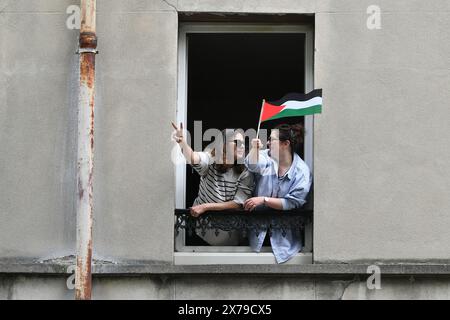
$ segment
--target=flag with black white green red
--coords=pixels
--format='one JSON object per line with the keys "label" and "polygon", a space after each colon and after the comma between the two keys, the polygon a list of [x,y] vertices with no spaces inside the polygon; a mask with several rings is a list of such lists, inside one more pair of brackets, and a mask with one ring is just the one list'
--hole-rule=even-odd
{"label": "flag with black white green red", "polygon": [[322,109],[322,89],[316,89],[307,94],[293,93],[289,93],[279,100],[271,102],[264,102],[262,109],[260,122],[262,122],[289,117],[296,117],[321,113]]}

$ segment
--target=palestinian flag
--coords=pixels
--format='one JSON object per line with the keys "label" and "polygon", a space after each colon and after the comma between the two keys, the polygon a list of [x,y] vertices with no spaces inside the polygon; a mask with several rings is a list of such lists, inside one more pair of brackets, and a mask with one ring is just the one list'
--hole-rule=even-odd
{"label": "palestinian flag", "polygon": [[260,122],[268,121],[288,117],[295,117],[315,114],[317,113],[321,113],[322,107],[322,89],[316,89],[307,94],[291,93],[286,95],[280,100],[272,102],[264,102],[262,109]]}

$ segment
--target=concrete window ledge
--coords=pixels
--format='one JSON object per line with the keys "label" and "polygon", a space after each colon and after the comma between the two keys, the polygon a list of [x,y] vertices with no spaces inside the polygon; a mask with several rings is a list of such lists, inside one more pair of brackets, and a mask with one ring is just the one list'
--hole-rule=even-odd
{"label": "concrete window ledge", "polygon": [[[383,275],[435,275],[450,276],[450,263],[356,263],[348,264],[336,263],[301,265],[254,265],[250,264],[242,265],[177,265],[152,261],[130,261],[112,262],[95,260],[93,266],[93,275],[164,275],[209,274],[224,275],[228,274],[239,275],[351,275],[368,274],[368,266],[373,265],[379,266]],[[75,265],[75,259],[62,258],[42,261],[37,259],[0,259],[0,274],[50,274],[59,275],[71,273],[69,266]]]}

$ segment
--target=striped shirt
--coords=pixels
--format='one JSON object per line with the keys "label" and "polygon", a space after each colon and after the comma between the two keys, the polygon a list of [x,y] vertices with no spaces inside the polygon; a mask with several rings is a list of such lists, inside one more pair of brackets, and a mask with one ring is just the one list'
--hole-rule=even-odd
{"label": "striped shirt", "polygon": [[200,163],[191,166],[199,173],[201,178],[200,180],[199,191],[198,195],[194,202],[194,206],[206,203],[221,203],[231,201],[233,201],[241,205],[249,198],[251,197],[254,185],[254,176],[246,169],[241,173],[237,173],[232,167],[224,173],[218,171],[215,167],[213,159],[209,153],[203,152],[198,152],[200,159]]}

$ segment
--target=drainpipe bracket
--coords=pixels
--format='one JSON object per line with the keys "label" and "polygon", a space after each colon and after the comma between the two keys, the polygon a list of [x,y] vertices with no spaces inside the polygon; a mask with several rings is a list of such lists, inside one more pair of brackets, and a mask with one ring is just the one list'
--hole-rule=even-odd
{"label": "drainpipe bracket", "polygon": [[98,54],[99,52],[99,51],[93,48],[81,48],[76,51],[76,54],[91,53]]}

